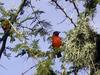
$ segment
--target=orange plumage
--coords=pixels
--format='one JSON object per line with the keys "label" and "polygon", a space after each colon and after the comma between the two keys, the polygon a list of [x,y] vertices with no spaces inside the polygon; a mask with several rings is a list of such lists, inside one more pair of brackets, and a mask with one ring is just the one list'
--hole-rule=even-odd
{"label": "orange plumage", "polygon": [[[55,48],[60,48],[62,44],[62,41],[60,35],[59,37],[59,33],[60,32],[56,31],[54,33],[53,31],[52,40],[52,46],[55,50]],[[61,52],[58,52],[57,55],[58,58],[61,57]]]}
{"label": "orange plumage", "polygon": [[61,38],[58,36],[53,35],[52,38],[52,46],[55,48],[60,48],[62,41],[61,43]]}

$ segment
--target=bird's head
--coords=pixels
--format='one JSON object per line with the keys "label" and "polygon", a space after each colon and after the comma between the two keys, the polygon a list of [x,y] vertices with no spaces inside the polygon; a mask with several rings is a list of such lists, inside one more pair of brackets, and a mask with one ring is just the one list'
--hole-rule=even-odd
{"label": "bird's head", "polygon": [[53,35],[58,36],[60,32],[59,31],[55,31],[54,30]]}

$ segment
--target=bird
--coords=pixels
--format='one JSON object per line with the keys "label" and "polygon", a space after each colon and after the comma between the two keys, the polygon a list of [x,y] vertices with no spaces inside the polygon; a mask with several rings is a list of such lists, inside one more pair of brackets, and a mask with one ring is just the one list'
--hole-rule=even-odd
{"label": "bird", "polygon": [[[59,49],[60,48],[62,44],[62,40],[60,36],[59,35],[60,32],[58,31],[54,31],[52,37],[52,46],[54,50]],[[62,56],[60,51],[57,51],[57,58],[61,57]]]}

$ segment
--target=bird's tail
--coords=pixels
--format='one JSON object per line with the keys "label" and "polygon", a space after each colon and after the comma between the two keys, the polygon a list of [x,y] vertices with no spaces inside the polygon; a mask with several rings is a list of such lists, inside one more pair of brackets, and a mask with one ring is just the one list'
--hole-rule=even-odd
{"label": "bird's tail", "polygon": [[57,58],[62,57],[61,52],[58,52],[57,54]]}

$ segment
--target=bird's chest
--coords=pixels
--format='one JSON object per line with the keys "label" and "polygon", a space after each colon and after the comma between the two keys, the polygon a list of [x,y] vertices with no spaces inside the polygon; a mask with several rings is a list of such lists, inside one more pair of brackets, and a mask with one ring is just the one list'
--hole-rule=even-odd
{"label": "bird's chest", "polygon": [[52,46],[55,47],[60,47],[61,45],[61,38],[59,37],[53,37],[52,40]]}

